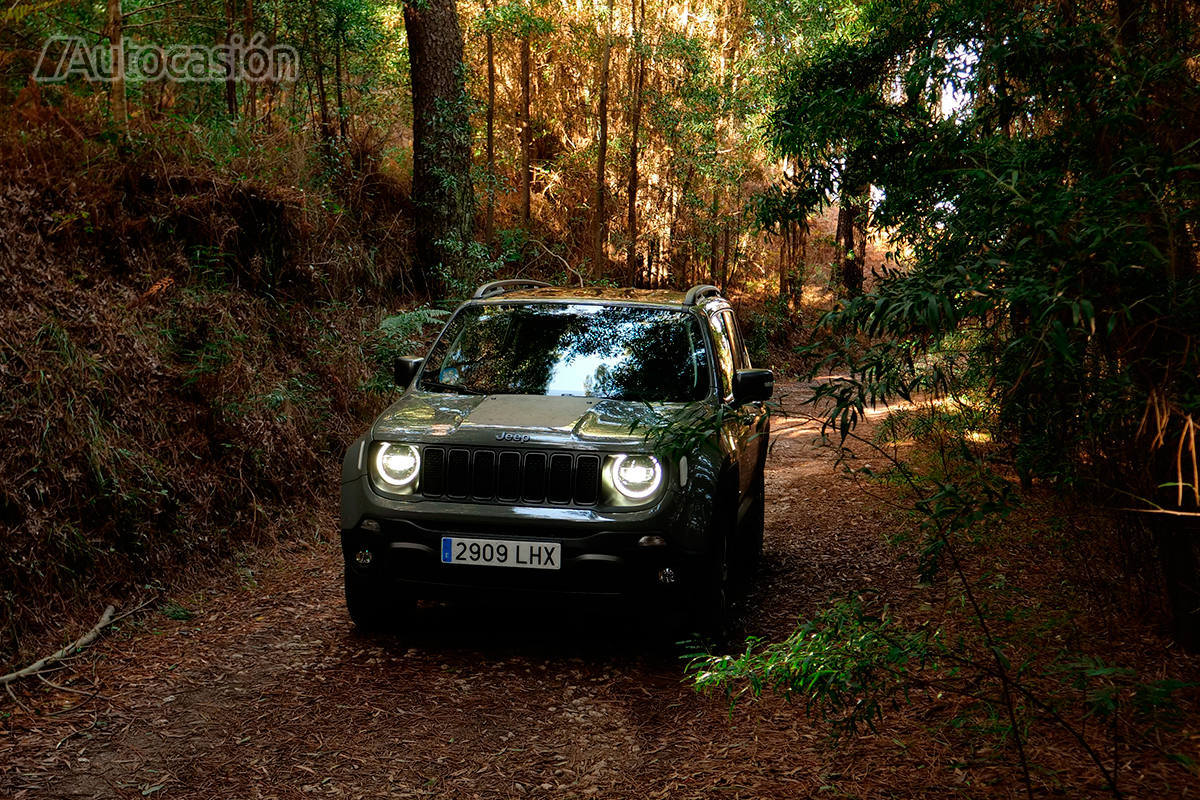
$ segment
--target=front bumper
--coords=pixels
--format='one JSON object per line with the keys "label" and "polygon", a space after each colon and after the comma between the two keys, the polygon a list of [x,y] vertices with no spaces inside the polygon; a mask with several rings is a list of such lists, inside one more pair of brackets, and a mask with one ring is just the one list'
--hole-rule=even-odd
{"label": "front bumper", "polygon": [[[342,532],[342,548],[348,569],[419,598],[446,599],[462,596],[563,594],[602,597],[624,597],[672,587],[659,578],[665,569],[673,568],[666,576],[677,575],[668,548],[637,546],[638,537],[599,534],[583,538],[557,538],[542,535],[527,537],[532,541],[561,541],[561,568],[554,570],[537,570],[465,564],[445,564],[440,561],[441,537],[451,532],[427,531],[401,522],[385,526],[386,533],[374,534],[361,531]],[[493,537],[472,534],[472,538],[518,538],[511,534]]]}
{"label": "front bumper", "polygon": [[[364,477],[343,486],[343,513],[349,503],[356,511],[343,517],[342,548],[348,573],[417,598],[444,599],[479,597],[559,595],[636,599],[649,595],[676,594],[698,573],[703,551],[699,533],[691,530],[689,516],[680,512],[686,505],[684,494],[669,491],[656,503],[643,509],[612,511],[559,507],[532,507],[422,501],[394,501],[375,494]],[[444,536],[560,543],[561,567],[552,571],[441,562],[442,540]]]}

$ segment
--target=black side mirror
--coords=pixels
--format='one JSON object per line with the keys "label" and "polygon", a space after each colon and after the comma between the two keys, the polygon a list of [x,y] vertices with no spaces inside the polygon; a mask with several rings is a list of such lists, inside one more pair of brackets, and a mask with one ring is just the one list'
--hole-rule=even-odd
{"label": "black side mirror", "polygon": [[402,390],[407,389],[422,367],[424,359],[415,357],[397,357],[394,362],[394,378],[396,386]]}
{"label": "black side mirror", "polygon": [[770,399],[773,393],[774,383],[773,371],[764,369],[737,370],[734,380],[734,398],[736,403],[740,404],[750,402],[762,402]]}

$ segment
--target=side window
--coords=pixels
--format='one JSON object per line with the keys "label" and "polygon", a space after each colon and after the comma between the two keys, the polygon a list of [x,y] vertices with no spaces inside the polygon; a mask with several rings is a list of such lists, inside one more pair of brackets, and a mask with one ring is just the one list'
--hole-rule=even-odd
{"label": "side window", "polygon": [[735,316],[731,310],[726,310],[721,313],[726,329],[730,332],[735,369],[739,370],[752,368],[749,359]]}
{"label": "side window", "polygon": [[731,334],[726,317],[727,312],[714,314],[710,319],[710,324],[716,350],[716,361],[720,392],[725,399],[731,399],[733,392],[733,376],[736,368],[734,335],[736,331]]}

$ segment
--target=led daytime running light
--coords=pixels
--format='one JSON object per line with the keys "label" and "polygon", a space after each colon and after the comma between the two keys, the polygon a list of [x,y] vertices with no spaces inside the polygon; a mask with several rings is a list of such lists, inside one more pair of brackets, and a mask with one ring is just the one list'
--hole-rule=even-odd
{"label": "led daytime running light", "polygon": [[399,488],[408,487],[415,482],[419,473],[420,463],[419,451],[411,445],[384,443],[377,452],[374,465],[377,477],[389,486]]}
{"label": "led daytime running light", "polygon": [[[662,482],[662,466],[656,457],[644,455],[635,456],[619,455],[614,457],[611,467],[611,476],[613,485],[621,494],[630,499],[639,500],[650,497],[658,490]],[[628,473],[637,472],[636,476]]]}

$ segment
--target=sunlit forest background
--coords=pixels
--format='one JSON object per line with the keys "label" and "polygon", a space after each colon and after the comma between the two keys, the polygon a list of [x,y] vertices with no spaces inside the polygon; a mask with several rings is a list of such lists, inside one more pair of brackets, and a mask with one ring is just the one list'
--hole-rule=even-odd
{"label": "sunlit forest background", "polygon": [[[810,35],[838,24],[819,10],[683,3],[556,3],[532,2],[458,5],[471,148],[477,240],[487,247],[470,262],[475,273],[451,276],[463,282],[514,268],[627,284],[681,285],[700,278],[738,286],[776,279],[781,262],[779,222],[761,212],[765,189],[796,171],[795,161],[768,146],[766,124],[780,72]],[[295,47],[300,70],[295,83],[131,81],[125,86],[127,147],[169,147],[172,155],[196,160],[224,179],[319,195],[318,207],[335,215],[324,223],[369,225],[380,233],[356,249],[325,260],[315,279],[335,285],[343,270],[356,272],[355,284],[401,291],[423,287],[433,265],[415,264],[406,246],[414,222],[407,210],[413,171],[413,109],[409,58],[402,7],[385,3],[257,3],[197,5],[125,2],[120,11],[123,35],[138,43],[215,44],[262,32],[270,43]],[[114,122],[105,83],[26,84],[46,37],[56,34],[103,45],[110,15],[103,4],[56,3],[10,14],[7,67],[10,108],[30,123],[66,113],[81,136],[87,123]],[[782,254],[785,272],[801,268],[798,242]],[[803,239],[803,226],[790,219],[789,237]]]}
{"label": "sunlit forest background", "polygon": [[[892,467],[864,477],[906,493],[920,581],[951,573],[986,635],[978,650],[957,656],[981,664],[1020,751],[1022,716],[1068,719],[1061,707],[1014,681],[1020,672],[988,605],[970,596],[972,547],[1000,542],[1014,524],[1052,527],[1058,553],[1086,552],[1121,607],[1189,650],[1200,647],[1196,536],[1200,491],[1200,9],[1186,0],[414,0],[409,5],[368,0],[106,0],[18,0],[0,12],[0,436],[0,524],[7,545],[0,559],[0,650],[14,663],[104,597],[152,593],[279,537],[322,537],[342,449],[392,395],[391,358],[419,350],[453,306],[483,280],[521,276],[554,282],[679,289],[712,282],[735,300],[755,362],[791,377],[823,377],[816,408],[835,447],[874,406],[918,401],[887,424]],[[294,53],[295,75],[275,80],[86,80],[121,40],[148,53],[181,44],[215,47],[241,41]],[[1138,697],[1174,706],[1187,681],[1151,686],[1098,660],[1067,674],[1104,687],[1074,712],[1114,718]],[[911,669],[886,660],[896,641],[873,629],[880,652],[860,652],[823,673],[862,680]],[[1080,737],[1100,788],[1119,795],[1114,767],[1100,746]],[[769,667],[748,658],[709,678],[735,685]],[[830,625],[843,632],[868,617],[843,609]],[[1193,778],[1200,753],[1171,755]],[[41,80],[51,63],[73,69],[61,80]],[[924,660],[935,644],[906,642]]]}
{"label": "sunlit forest background", "polygon": [[[818,198],[772,122],[788,71],[822,37],[864,29],[856,6],[526,2],[420,6],[462,46],[431,50],[424,70],[413,69],[403,6],[370,2],[124,2],[18,4],[6,11],[2,30],[5,294],[23,299],[4,310],[6,434],[31,445],[8,453],[3,519],[21,545],[8,552],[3,606],[14,638],[28,612],[94,585],[128,585],[133,565],[175,567],[259,536],[263,507],[327,488],[316,476],[390,390],[390,359],[484,279],[520,276],[565,283],[677,288],[710,281],[747,300],[747,314],[762,316],[753,343],[759,360],[800,323],[804,286],[827,300],[844,291],[836,237],[860,275],[866,240],[866,191]],[[218,47],[239,40],[294,53],[295,80],[141,80],[87,80],[88,69],[106,76],[114,39],[144,55],[183,45]],[[414,184],[414,80],[448,74],[450,90],[424,105],[435,168]],[[791,198],[804,186],[806,207]]]}

